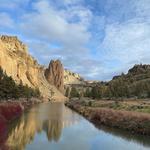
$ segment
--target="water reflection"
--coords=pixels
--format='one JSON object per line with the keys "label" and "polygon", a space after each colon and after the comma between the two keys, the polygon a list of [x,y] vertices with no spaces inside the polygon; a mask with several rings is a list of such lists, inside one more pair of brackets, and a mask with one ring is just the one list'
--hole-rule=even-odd
{"label": "water reflection", "polygon": [[53,140],[57,142],[57,140],[58,142],[61,135],[62,127],[62,123],[60,123],[60,122],[56,120],[48,121],[49,120],[45,121],[43,125],[43,129],[46,133],[47,134],[47,138],[50,142],[51,141]]}
{"label": "water reflection", "polygon": [[47,103],[45,106],[45,104],[41,104],[35,107],[34,107],[26,113],[18,120],[11,125],[8,137],[7,142],[6,142],[9,147],[11,147],[11,150],[24,150],[26,145],[30,143],[34,140],[36,133],[41,134],[39,133],[45,132],[47,137],[48,141],[53,141],[58,142],[61,136],[62,129],[65,127],[69,126],[78,122],[79,117],[76,116],[70,119],[68,114],[68,110],[70,114],[70,110],[66,109],[62,103],[55,103],[51,104]]}
{"label": "water reflection", "polygon": [[44,150],[48,149],[63,150],[75,150],[79,149],[86,150],[101,150],[99,149],[106,150],[104,149],[111,150],[121,150],[119,149],[128,150],[138,149],[145,150],[149,150],[150,146],[150,138],[145,136],[133,135],[127,132],[120,130],[103,127],[99,130],[94,126],[82,117],[73,111],[67,108],[61,103],[45,103],[36,106],[31,109],[26,113],[22,117],[11,125],[9,131],[8,138],[6,144],[6,148],[8,147],[12,150],[39,150],[43,149]]}

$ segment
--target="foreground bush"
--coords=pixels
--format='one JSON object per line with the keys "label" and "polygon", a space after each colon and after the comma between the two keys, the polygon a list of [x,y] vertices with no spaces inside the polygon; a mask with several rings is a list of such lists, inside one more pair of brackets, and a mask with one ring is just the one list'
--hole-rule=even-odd
{"label": "foreground bush", "polygon": [[1,143],[5,141],[7,137],[7,123],[5,118],[1,115],[0,116],[0,146],[1,144]]}
{"label": "foreground bush", "polygon": [[15,118],[20,116],[23,110],[20,104],[15,103],[17,104],[15,104],[11,103],[13,104],[10,103],[8,104],[1,104],[0,107],[0,112],[1,116],[2,116],[7,120],[5,121],[10,121],[14,119],[15,119]]}
{"label": "foreground bush", "polygon": [[8,103],[4,102],[6,103],[1,103],[0,106],[0,150],[1,148],[1,147],[7,138],[8,130],[8,123],[21,115],[23,111],[23,109],[19,103]]}

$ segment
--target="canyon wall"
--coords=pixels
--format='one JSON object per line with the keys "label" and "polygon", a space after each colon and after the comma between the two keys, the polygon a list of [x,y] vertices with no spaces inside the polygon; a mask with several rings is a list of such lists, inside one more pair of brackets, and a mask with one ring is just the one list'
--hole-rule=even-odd
{"label": "canyon wall", "polygon": [[21,80],[23,84],[26,85],[26,84],[30,87],[35,88],[39,88],[40,92],[44,99],[49,99],[52,97],[52,93],[54,94],[53,97],[53,99],[58,100],[64,100],[65,98],[61,92],[55,87],[55,84],[50,84],[45,77],[45,68],[37,63],[37,62],[33,57],[28,54],[28,50],[27,46],[20,41],[16,36],[0,36],[0,65],[4,71],[5,71],[8,76],[12,76],[12,78],[19,84]]}

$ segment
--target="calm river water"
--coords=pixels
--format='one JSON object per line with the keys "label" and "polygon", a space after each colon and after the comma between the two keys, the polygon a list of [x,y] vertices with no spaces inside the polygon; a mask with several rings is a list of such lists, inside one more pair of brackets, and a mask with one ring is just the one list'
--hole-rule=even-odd
{"label": "calm river water", "polygon": [[35,106],[27,112],[22,115],[22,117],[11,125],[8,138],[6,143],[8,147],[12,150],[150,150],[150,138],[145,136],[136,135],[136,136],[129,133],[114,129],[106,128],[98,129],[92,124],[81,116],[66,107],[61,103],[44,103]]}

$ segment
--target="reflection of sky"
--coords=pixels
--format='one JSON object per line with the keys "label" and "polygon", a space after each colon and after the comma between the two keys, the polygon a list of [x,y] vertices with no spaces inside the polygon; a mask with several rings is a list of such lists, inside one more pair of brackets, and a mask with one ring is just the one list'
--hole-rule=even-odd
{"label": "reflection of sky", "polygon": [[34,140],[33,143],[32,143],[25,148],[28,150],[32,150],[34,149],[39,150],[43,149],[44,150],[48,149],[57,150],[135,150],[149,150],[149,148],[145,148],[141,145],[133,142],[131,141],[127,141],[119,137],[116,137],[114,136],[97,129],[90,123],[84,119],[81,119],[80,122],[68,127],[65,127],[62,132],[61,136],[58,142],[53,142],[55,141],[49,142],[48,141],[44,132],[41,133],[36,135]]}

